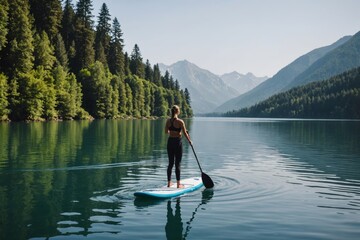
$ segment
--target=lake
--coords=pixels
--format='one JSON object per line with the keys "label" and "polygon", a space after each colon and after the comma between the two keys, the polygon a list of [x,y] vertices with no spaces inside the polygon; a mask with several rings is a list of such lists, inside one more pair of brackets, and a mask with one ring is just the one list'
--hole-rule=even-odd
{"label": "lake", "polygon": [[[137,190],[166,184],[167,155],[166,150],[167,137],[164,133],[165,120],[109,120],[30,123],[0,123],[0,239],[229,239],[359,239],[360,233],[360,121],[264,119],[220,118],[195,118],[186,120],[202,170],[211,177],[215,184],[213,189],[201,189],[181,197],[163,200],[136,199],[132,194]],[[200,171],[192,151],[184,137],[183,142],[182,178],[200,176]]]}

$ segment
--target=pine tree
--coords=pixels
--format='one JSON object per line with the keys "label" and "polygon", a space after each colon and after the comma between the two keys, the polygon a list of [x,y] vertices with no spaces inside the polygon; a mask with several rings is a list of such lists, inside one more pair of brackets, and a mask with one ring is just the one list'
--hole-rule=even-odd
{"label": "pine tree", "polygon": [[35,67],[41,66],[45,69],[47,70],[51,70],[56,60],[55,56],[54,55],[54,51],[53,47],[50,42],[48,36],[44,30],[41,34],[37,34],[35,35],[34,44],[34,55],[35,59],[34,63]]}
{"label": "pine tree", "polygon": [[187,105],[191,106],[191,101],[190,94],[187,88],[185,88],[184,92],[186,104],[189,104]]}
{"label": "pine tree", "polygon": [[[175,90],[179,92],[180,90],[180,85],[177,79],[176,78],[175,85]],[[190,96],[189,95],[189,97],[190,97]]]}
{"label": "pine tree", "polygon": [[104,48],[101,42],[100,42],[96,44],[95,51],[96,55],[95,57],[96,61],[98,61],[102,63],[106,68],[108,68],[108,64],[107,59]]}
{"label": "pine tree", "polygon": [[151,115],[151,109],[153,106],[152,90],[151,87],[152,84],[150,82],[146,81],[143,82],[144,86],[144,111],[142,115],[142,116],[146,117],[150,117]]}
{"label": "pine tree", "polygon": [[102,63],[97,61],[91,66],[87,69],[82,69],[80,79],[83,86],[83,101],[85,109],[93,116],[97,118],[113,118],[117,117],[118,113],[119,96],[117,90],[112,88],[111,82],[112,76],[104,67]]}
{"label": "pine tree", "polygon": [[129,57],[127,52],[125,52],[124,57],[124,68],[125,76],[129,75],[131,74],[130,67],[130,57]]}
{"label": "pine tree", "polygon": [[165,74],[162,78],[162,86],[165,88],[170,88],[171,84],[170,83],[170,73],[166,70]]}
{"label": "pine tree", "polygon": [[150,63],[148,59],[146,62],[145,69],[145,79],[151,82],[153,82],[153,78],[154,74]]}
{"label": "pine tree", "polygon": [[133,95],[130,87],[128,83],[125,83],[126,97],[126,102],[125,107],[126,105],[126,112],[127,110],[126,114],[130,116],[132,116],[133,112]]}
{"label": "pine tree", "polygon": [[54,45],[55,49],[56,65],[59,65],[63,67],[66,72],[68,69],[69,62],[67,53],[63,39],[61,35],[61,34],[58,33],[55,39],[55,43]]}
{"label": "pine tree", "polygon": [[123,115],[125,115],[127,111],[126,108],[126,101],[127,103],[126,95],[126,91],[125,84],[122,78],[117,75],[113,75],[112,84],[114,89],[117,90],[118,98],[118,114]]}
{"label": "pine tree", "polygon": [[18,0],[9,1],[8,22],[8,33],[7,38],[8,42],[6,46],[3,50],[3,56],[2,60],[1,67],[7,75],[11,79],[16,75],[23,73],[29,72],[32,68],[34,59],[33,54],[34,47],[33,46],[33,40],[30,21],[29,18],[29,6],[28,1]]}
{"label": "pine tree", "polygon": [[117,19],[118,18],[114,18],[112,28],[111,35],[110,50],[108,54],[108,63],[111,73],[115,74],[119,76],[123,76],[126,75],[125,72],[125,59],[123,51],[123,44],[122,33],[120,25]]}
{"label": "pine tree", "polygon": [[143,61],[140,50],[139,46],[136,43],[135,45],[132,52],[130,60],[130,69],[132,74],[136,75],[141,78],[145,78],[145,70],[144,65],[142,61]]}
{"label": "pine tree", "polygon": [[76,51],[75,56],[74,67],[75,72],[77,72],[84,68],[88,67],[94,63],[95,56],[94,47],[93,49],[94,43],[94,36],[92,14],[92,4],[91,0],[80,0],[77,4],[77,8],[75,18],[76,18],[75,22],[75,47]]}
{"label": "pine tree", "polygon": [[9,112],[10,112],[8,108],[9,104],[8,99],[8,85],[6,76],[2,74],[0,74],[0,121],[4,121],[8,120],[8,116]]}
{"label": "pine tree", "polygon": [[[56,110],[56,105],[57,103],[56,98],[56,94],[54,82],[54,79],[51,71],[45,69],[44,66],[38,66],[36,70],[34,71],[33,75],[37,82],[37,84],[33,87],[34,91],[38,91],[40,95],[38,96],[42,96],[38,101],[40,104],[40,101],[43,109],[41,113],[41,119],[52,120],[54,120],[58,118],[58,114]],[[45,31],[44,34],[46,34]]]}
{"label": "pine tree", "polygon": [[55,84],[57,103],[56,109],[58,112],[60,119],[68,120],[77,119],[89,119],[89,114],[81,107],[82,103],[82,97],[81,84],[77,82],[75,75],[71,73],[67,73],[62,66],[58,66],[54,69],[53,73]]}
{"label": "pine tree", "polygon": [[103,2],[98,18],[98,24],[96,28],[95,47],[95,55],[96,53],[95,59],[103,63],[103,64],[106,68],[108,65],[107,61],[107,57],[109,53],[110,45],[110,37],[111,27],[110,23],[109,23],[111,19],[107,5]]}
{"label": "pine tree", "polygon": [[154,116],[163,117],[167,115],[167,106],[166,101],[165,101],[162,93],[160,89],[158,87],[155,91],[154,96],[154,109],[153,114]]}
{"label": "pine tree", "polygon": [[[6,36],[7,36],[8,31],[7,27],[8,17],[8,0],[0,0],[0,53],[1,51],[7,42]],[[1,60],[1,56],[0,54],[0,58]],[[1,66],[0,69],[1,71]]]}
{"label": "pine tree", "polygon": [[162,86],[161,75],[160,69],[158,64],[156,64],[155,66],[154,64],[153,77],[153,82],[158,86]]}
{"label": "pine tree", "polygon": [[66,0],[65,2],[62,19],[61,24],[61,34],[67,51],[69,51],[69,50],[75,39],[75,13],[74,8],[72,4],[72,0]]}
{"label": "pine tree", "polygon": [[31,71],[27,73],[20,73],[17,78],[20,87],[19,104],[17,107],[17,112],[19,115],[14,119],[18,120],[37,121],[42,120],[42,117],[44,109],[44,94],[46,91],[46,86],[44,82],[40,79],[36,77],[34,71]]}
{"label": "pine tree", "polygon": [[34,23],[37,30],[39,32],[45,31],[48,35],[51,40],[53,40],[59,31],[61,24],[62,13],[61,0],[30,0],[30,12],[34,17],[35,21]]}

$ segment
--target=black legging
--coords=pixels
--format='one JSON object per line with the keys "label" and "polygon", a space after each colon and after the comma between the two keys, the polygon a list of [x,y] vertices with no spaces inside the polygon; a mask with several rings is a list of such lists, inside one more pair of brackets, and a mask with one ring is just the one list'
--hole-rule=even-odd
{"label": "black legging", "polygon": [[168,138],[167,149],[169,162],[167,170],[167,175],[168,181],[172,181],[171,180],[172,169],[175,162],[175,168],[176,180],[179,181],[180,179],[180,165],[182,157],[182,143],[181,138],[174,138],[170,137]]}

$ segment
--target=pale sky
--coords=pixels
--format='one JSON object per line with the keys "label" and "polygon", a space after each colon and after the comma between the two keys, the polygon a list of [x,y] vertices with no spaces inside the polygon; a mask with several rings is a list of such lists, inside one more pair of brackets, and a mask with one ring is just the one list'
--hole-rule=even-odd
{"label": "pale sky", "polygon": [[[216,74],[222,74],[234,71],[245,74],[252,71],[257,77],[266,76],[271,77],[284,67],[300,56],[316,48],[329,45],[346,35],[353,35],[360,30],[360,0],[355,0],[93,0],[94,13],[96,22],[102,3],[107,3],[112,19],[116,16],[121,25],[126,51],[130,54],[135,44],[139,46],[144,61],[148,58],[151,64],[162,63],[169,65],[185,59]],[[74,6],[78,0],[73,0]]]}

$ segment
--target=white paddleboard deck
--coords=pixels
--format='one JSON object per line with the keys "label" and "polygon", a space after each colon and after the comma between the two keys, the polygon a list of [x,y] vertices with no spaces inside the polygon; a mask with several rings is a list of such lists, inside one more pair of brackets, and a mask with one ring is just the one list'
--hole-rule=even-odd
{"label": "white paddleboard deck", "polygon": [[163,186],[163,187],[147,189],[135,192],[134,195],[138,197],[140,196],[143,197],[165,198],[169,198],[178,196],[187,193],[194,191],[202,187],[203,183],[201,177],[191,177],[193,178],[189,178],[181,180],[181,184],[184,185],[184,188],[177,188],[177,184],[173,183],[171,187]]}

